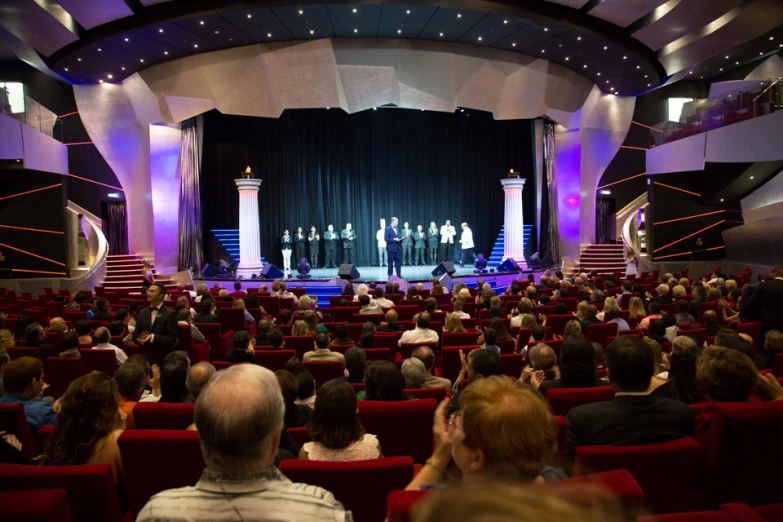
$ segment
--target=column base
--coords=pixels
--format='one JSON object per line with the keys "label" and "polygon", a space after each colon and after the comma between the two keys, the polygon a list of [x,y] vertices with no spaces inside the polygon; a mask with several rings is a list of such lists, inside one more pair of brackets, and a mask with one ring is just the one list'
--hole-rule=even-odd
{"label": "column base", "polygon": [[250,279],[253,274],[259,274],[263,268],[263,264],[261,263],[253,264],[244,264],[239,266],[236,271],[236,275],[238,278],[241,277],[246,279]]}

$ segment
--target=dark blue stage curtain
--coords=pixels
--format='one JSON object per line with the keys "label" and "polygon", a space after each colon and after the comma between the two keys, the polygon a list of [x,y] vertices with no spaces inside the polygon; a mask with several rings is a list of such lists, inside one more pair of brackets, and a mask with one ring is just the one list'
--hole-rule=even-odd
{"label": "dark blue stage curtain", "polygon": [[[431,220],[440,226],[449,218],[459,231],[460,222],[468,222],[474,233],[476,251],[489,255],[504,220],[504,195],[500,181],[512,167],[528,180],[524,189],[525,223],[534,223],[534,120],[495,121],[491,113],[475,111],[442,113],[392,108],[381,108],[350,115],[338,109],[287,110],[277,119],[224,115],[214,110],[205,114],[201,181],[204,230],[238,227],[238,197],[234,181],[248,165],[263,181],[259,195],[262,256],[278,265],[282,261],[279,244],[284,228],[293,233],[298,225],[306,231],[314,224],[322,237],[321,256],[323,260],[323,233],[330,222],[338,232],[350,221],[357,233],[357,265],[369,265],[377,258],[375,236],[381,218],[396,216],[414,229],[420,223],[426,231]],[[214,262],[219,254],[213,242],[208,242],[207,261]]]}

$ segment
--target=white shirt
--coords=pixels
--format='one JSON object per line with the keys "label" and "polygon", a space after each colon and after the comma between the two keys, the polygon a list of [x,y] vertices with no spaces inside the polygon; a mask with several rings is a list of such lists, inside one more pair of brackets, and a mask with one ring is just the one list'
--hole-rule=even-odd
{"label": "white shirt", "polygon": [[455,311],[450,313],[452,314],[450,315],[454,315],[460,318],[461,319],[469,319],[470,317],[471,316],[467,313],[463,311]]}
{"label": "white shirt", "polygon": [[386,244],[385,237],[385,229],[381,229],[376,233],[376,237],[377,243],[378,248],[385,248],[387,243]]}
{"label": "white shirt", "polygon": [[378,306],[384,308],[393,308],[394,306],[394,302],[384,297],[380,297],[382,298],[376,298],[375,301]]}
{"label": "white shirt", "polygon": [[112,344],[108,343],[100,343],[92,349],[98,350],[111,350],[115,351],[116,358],[119,365],[122,365],[128,358],[127,354],[119,348]]}
{"label": "white shirt", "polygon": [[403,343],[415,343],[434,342],[438,342],[439,338],[437,333],[433,330],[416,327],[414,330],[408,330],[404,332],[398,342],[398,347]]}
{"label": "white shirt", "polygon": [[456,235],[456,230],[454,226],[449,226],[443,225],[440,230],[441,238],[441,243],[448,243],[453,244],[454,240],[454,236]]}
{"label": "white shirt", "polygon": [[461,239],[460,241],[462,249],[467,249],[474,248],[474,244],[472,231],[468,228],[465,228],[462,233]]}

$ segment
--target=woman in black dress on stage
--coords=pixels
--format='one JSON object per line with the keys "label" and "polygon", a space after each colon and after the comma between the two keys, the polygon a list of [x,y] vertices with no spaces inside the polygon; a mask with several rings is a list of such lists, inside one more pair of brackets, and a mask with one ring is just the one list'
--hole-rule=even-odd
{"label": "woman in black dress on stage", "polygon": [[310,232],[307,237],[309,245],[310,255],[310,260],[311,268],[318,268],[319,247],[320,239],[320,234],[318,234],[315,226],[311,226]]}
{"label": "woman in black dress on stage", "polygon": [[296,232],[293,239],[294,240],[295,256],[295,264],[298,264],[302,258],[306,258],[305,247],[305,237],[303,233],[302,227],[297,227]]}
{"label": "woman in black dress on stage", "polygon": [[429,260],[431,265],[437,265],[437,254],[439,246],[439,233],[438,228],[435,222],[431,222],[429,230],[427,232],[427,245],[429,252]]}

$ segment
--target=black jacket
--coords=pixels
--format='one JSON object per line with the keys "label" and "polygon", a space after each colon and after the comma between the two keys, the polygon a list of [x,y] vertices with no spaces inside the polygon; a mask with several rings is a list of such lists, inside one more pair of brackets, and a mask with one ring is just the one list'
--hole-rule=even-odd
{"label": "black jacket", "polygon": [[143,345],[144,353],[150,364],[157,364],[162,367],[165,356],[169,353],[178,349],[179,345],[178,322],[176,312],[164,304],[160,304],[160,316],[152,324],[150,306],[138,313],[134,336],[134,342],[139,344],[138,339],[141,334],[146,331],[154,335],[154,340]]}
{"label": "black jacket", "polygon": [[216,314],[206,314],[202,312],[199,312],[194,315],[193,320],[194,323],[217,323],[219,322],[218,318]]}

